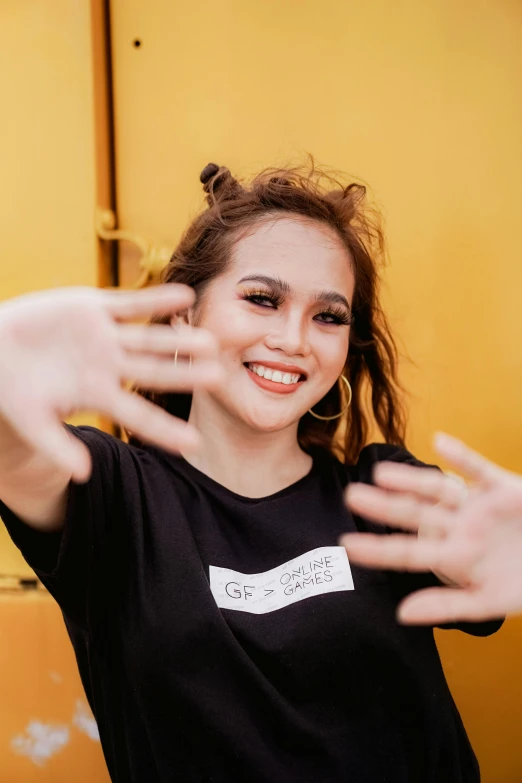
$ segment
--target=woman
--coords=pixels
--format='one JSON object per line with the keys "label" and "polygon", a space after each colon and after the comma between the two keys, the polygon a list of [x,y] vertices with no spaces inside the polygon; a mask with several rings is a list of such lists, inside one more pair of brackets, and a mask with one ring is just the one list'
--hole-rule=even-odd
{"label": "woman", "polygon": [[[478,767],[443,675],[431,629],[399,627],[395,621],[396,605],[407,593],[437,581],[434,576],[404,576],[351,568],[338,539],[342,533],[371,528],[345,510],[342,492],[351,481],[370,482],[374,464],[382,459],[419,464],[404,448],[404,424],[397,393],[395,347],[377,300],[377,263],[383,240],[378,224],[366,211],[362,186],[344,187],[313,172],[266,171],[245,188],[224,169],[211,164],[201,173],[210,206],[188,227],[163,280],[193,287],[195,301],[178,285],[139,296],[89,291],[51,293],[9,305],[0,319],[3,350],[0,408],[6,426],[0,439],[2,516],[14,541],[63,609],[86,692],[97,720],[109,770],[114,781],[250,781],[400,783],[479,781]],[[89,427],[63,429],[56,421],[82,407],[110,415],[133,433],[130,445]],[[364,447],[372,421],[364,405],[369,386],[371,414],[387,443]],[[157,313],[152,327],[123,326],[121,320],[149,311]],[[139,397],[120,388],[125,378],[148,390]],[[479,636],[499,628],[499,622],[463,628]],[[214,355],[225,374],[220,382]]]}

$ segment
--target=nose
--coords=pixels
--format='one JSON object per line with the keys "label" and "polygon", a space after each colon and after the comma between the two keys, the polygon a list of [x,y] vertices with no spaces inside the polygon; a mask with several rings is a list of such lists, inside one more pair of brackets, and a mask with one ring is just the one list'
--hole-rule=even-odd
{"label": "nose", "polygon": [[296,313],[278,319],[277,327],[265,339],[265,344],[272,350],[277,350],[282,352],[289,356],[308,356],[310,353],[309,330],[305,320]]}

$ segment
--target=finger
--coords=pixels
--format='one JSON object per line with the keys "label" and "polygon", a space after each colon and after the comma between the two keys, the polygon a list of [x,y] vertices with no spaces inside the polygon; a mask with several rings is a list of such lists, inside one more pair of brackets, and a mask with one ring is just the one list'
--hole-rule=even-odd
{"label": "finger", "polygon": [[460,481],[458,477],[449,476],[436,469],[389,462],[383,462],[375,466],[374,473],[374,479],[376,484],[383,488],[390,490],[413,493],[424,500],[433,503],[441,503],[449,508],[456,508],[460,505],[467,490],[464,482]]}
{"label": "finger", "polygon": [[494,483],[504,474],[503,469],[491,462],[475,451],[471,449],[462,442],[444,433],[436,433],[434,440],[434,446],[437,452],[455,468],[476,482],[487,485]]}
{"label": "finger", "polygon": [[118,327],[118,337],[121,347],[129,351],[144,353],[166,353],[174,355],[177,350],[182,355],[189,355],[194,358],[212,358],[218,354],[218,343],[214,335],[207,330],[181,326],[175,329],[169,325],[157,325],[153,324],[144,326],[126,324]]}
{"label": "finger", "polygon": [[164,284],[136,291],[102,291],[107,310],[114,318],[123,319],[145,318],[154,315],[169,315],[188,308],[194,303],[194,291],[187,286],[176,284]]}
{"label": "finger", "polygon": [[420,526],[427,524],[435,527],[447,525],[445,509],[432,507],[421,501],[411,494],[391,493],[377,487],[360,483],[356,483],[349,486],[346,492],[346,502],[352,511],[380,524],[389,525],[405,530],[418,531]]}
{"label": "finger", "polygon": [[481,621],[499,619],[503,614],[491,599],[486,597],[483,592],[466,589],[443,588],[435,587],[413,593],[400,604],[397,615],[400,622],[406,624],[427,624],[431,625],[470,621]]}
{"label": "finger", "polygon": [[344,536],[339,541],[345,548],[351,560],[367,567],[417,572],[430,570],[444,572],[443,564],[445,549],[439,540],[433,539],[418,539],[414,536],[397,534],[387,535],[351,533]]}
{"label": "finger", "polygon": [[128,380],[132,380],[144,389],[167,391],[185,391],[197,388],[213,389],[219,386],[225,379],[224,369],[214,360],[200,360],[191,364],[187,363],[175,363],[171,360],[160,359],[147,356],[136,355],[125,357],[121,369],[121,376]]}
{"label": "finger", "polygon": [[186,450],[192,450],[200,446],[200,438],[195,428],[183,421],[169,414],[165,410],[136,394],[118,390],[113,396],[108,398],[105,406],[99,411],[110,417],[142,440],[174,453]]}
{"label": "finger", "polygon": [[79,438],[67,431],[65,432],[69,441],[70,451],[70,459],[66,460],[71,470],[71,479],[77,483],[81,484],[87,482],[91,476],[92,468],[92,461],[90,452],[86,445],[81,442]]}

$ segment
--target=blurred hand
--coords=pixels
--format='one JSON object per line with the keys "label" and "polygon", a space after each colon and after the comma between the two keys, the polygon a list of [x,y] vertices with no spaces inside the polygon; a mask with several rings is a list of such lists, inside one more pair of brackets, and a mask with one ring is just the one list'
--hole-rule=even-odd
{"label": "blurred hand", "polygon": [[[472,482],[467,495],[457,483],[440,471],[394,463],[382,463],[376,466],[374,478],[377,486],[354,484],[347,489],[347,504],[353,512],[379,523],[408,531],[409,535],[348,534],[341,539],[351,560],[365,566],[406,571],[432,571],[459,586],[429,588],[408,596],[399,607],[399,619],[406,623],[438,624],[447,622],[495,619],[505,614],[522,612],[522,477],[509,472],[490,462],[457,440],[440,434],[434,441],[437,452]],[[423,531],[423,535],[411,536],[412,532]]]}
{"label": "blurred hand", "polygon": [[[125,382],[132,381],[149,390],[187,391],[196,387],[212,388],[222,381],[222,371],[217,362],[218,347],[215,338],[207,331],[184,326],[127,324],[123,321],[149,318],[154,315],[175,315],[191,306],[195,297],[192,290],[182,285],[169,284],[136,291],[108,291],[86,288],[67,288],[26,295],[0,304],[0,421],[27,444],[59,466],[71,470],[75,481],[87,481],[91,467],[88,449],[63,426],[62,419],[78,411],[91,411],[107,416],[144,440],[171,451],[194,448],[199,437],[194,429],[138,395],[122,388]],[[191,355],[192,362],[181,361],[174,365],[175,350],[182,356]]]}

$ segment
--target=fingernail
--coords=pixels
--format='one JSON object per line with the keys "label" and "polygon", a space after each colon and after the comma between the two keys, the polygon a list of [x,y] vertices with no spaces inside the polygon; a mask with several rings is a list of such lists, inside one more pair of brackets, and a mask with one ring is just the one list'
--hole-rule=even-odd
{"label": "fingernail", "polygon": [[399,607],[396,613],[396,618],[399,623],[404,624],[410,624],[413,622],[409,616],[407,607],[405,611],[402,607]]}
{"label": "fingernail", "polygon": [[445,446],[450,446],[459,442],[458,439],[444,432],[439,431],[435,433],[434,439],[434,443],[438,445]]}
{"label": "fingernail", "polygon": [[452,439],[446,434],[442,432],[438,432],[434,435],[433,442],[434,448],[438,451],[442,451],[446,449],[451,446]]}

